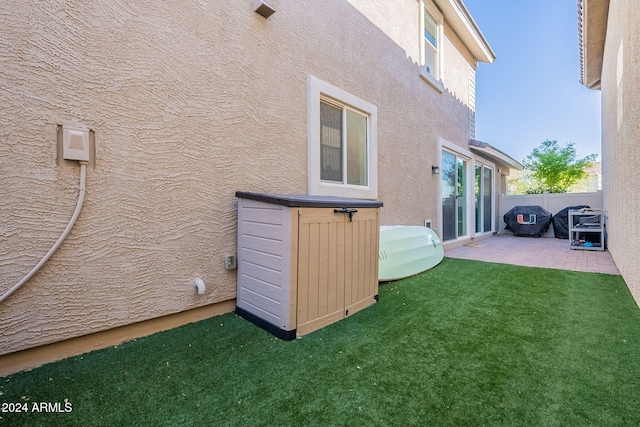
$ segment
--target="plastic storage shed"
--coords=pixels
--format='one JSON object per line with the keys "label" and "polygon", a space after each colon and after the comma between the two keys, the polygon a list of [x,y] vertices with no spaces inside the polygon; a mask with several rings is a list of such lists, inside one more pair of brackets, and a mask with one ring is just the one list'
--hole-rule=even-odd
{"label": "plastic storage shed", "polygon": [[504,214],[503,218],[507,226],[506,228],[511,229],[514,235],[528,237],[541,237],[548,229],[552,218],[552,214],[540,206],[516,206]]}
{"label": "plastic storage shed", "polygon": [[267,330],[282,339],[291,340],[342,319],[376,302],[378,291],[379,211],[383,202],[348,198],[236,192],[238,199],[238,257],[236,314]]}

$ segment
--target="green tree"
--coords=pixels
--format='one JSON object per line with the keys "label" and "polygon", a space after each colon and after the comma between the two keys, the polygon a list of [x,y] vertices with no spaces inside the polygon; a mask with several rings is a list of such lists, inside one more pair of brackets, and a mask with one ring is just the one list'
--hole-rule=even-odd
{"label": "green tree", "polygon": [[554,193],[561,193],[565,192],[577,181],[587,175],[583,168],[591,166],[597,158],[597,154],[591,154],[578,160],[574,144],[569,142],[564,147],[560,147],[557,140],[546,140],[538,147],[533,150],[531,154],[527,156],[523,163],[525,167],[530,173],[531,182],[526,192],[529,193],[541,193],[545,192]]}

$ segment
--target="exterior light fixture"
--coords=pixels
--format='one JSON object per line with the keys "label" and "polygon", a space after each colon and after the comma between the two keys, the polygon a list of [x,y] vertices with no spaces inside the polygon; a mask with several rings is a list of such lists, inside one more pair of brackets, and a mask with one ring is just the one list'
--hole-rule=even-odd
{"label": "exterior light fixture", "polygon": [[434,166],[436,165],[432,166],[432,173],[433,175],[437,175],[440,174],[440,170],[439,166]]}
{"label": "exterior light fixture", "polygon": [[269,18],[270,16],[276,12],[276,10],[271,6],[264,1],[262,0],[255,0],[253,1],[254,11],[259,14],[265,18]]}

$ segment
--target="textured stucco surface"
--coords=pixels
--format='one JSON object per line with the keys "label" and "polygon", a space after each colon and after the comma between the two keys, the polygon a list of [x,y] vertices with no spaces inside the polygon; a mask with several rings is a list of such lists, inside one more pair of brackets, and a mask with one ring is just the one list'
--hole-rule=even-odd
{"label": "textured stucco surface", "polygon": [[[33,279],[0,306],[0,355],[44,344],[235,298],[235,272],[223,269],[223,255],[236,252],[236,190],[304,194],[307,190],[307,77],[309,73],[378,107],[378,153],[379,199],[385,203],[380,215],[382,224],[421,224],[424,219],[436,219],[438,181],[431,173],[431,165],[438,164],[437,137],[466,148],[468,139],[469,73],[475,70],[475,62],[452,30],[445,26],[443,82],[447,90],[440,94],[419,77],[418,3],[414,0],[390,1],[340,0],[309,2],[270,0],[278,12],[267,20],[252,12],[250,1],[216,2],[195,0],[163,3],[148,0],[42,1],[7,0],[0,9],[0,171],[0,293],[12,286],[38,262],[64,229],[76,204],[79,168],[76,163],[56,160],[57,125],[83,126],[95,131],[95,164],[87,170],[87,199],[77,224],[61,248]],[[195,277],[201,277],[208,287],[205,296],[198,296],[192,284]]]}
{"label": "textured stucco surface", "polygon": [[604,207],[608,210],[608,247],[618,268],[623,276],[636,301],[640,306],[640,208],[640,181],[637,177],[640,163],[640,91],[640,3],[632,0],[610,0],[602,79],[602,119],[603,137],[602,146]]}

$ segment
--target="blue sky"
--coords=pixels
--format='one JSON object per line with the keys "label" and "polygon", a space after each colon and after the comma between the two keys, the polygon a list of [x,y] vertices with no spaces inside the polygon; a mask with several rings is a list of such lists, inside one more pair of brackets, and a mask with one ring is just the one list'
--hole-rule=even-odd
{"label": "blue sky", "polygon": [[465,4],[498,57],[493,64],[481,63],[477,71],[476,88],[476,139],[487,142],[520,161],[542,142],[547,139],[556,140],[563,145],[567,142],[574,142],[579,158],[594,153],[600,155],[601,128],[600,119],[600,92],[588,89],[579,83],[580,74],[576,0],[464,0]]}

